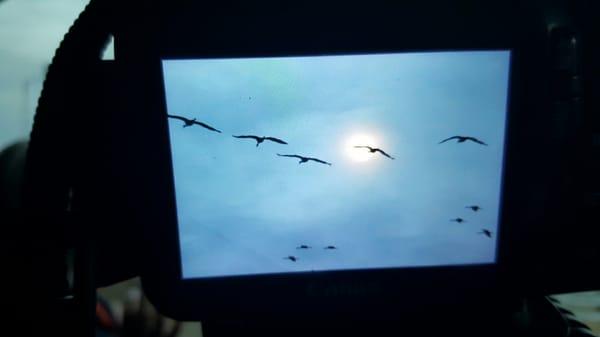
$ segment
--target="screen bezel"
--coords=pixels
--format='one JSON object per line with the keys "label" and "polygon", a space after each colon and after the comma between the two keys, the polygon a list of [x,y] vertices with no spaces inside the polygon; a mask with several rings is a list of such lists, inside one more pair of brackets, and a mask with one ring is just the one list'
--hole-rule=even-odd
{"label": "screen bezel", "polygon": [[[462,290],[461,294],[469,293],[477,289],[481,289],[480,283],[492,284],[497,273],[500,245],[500,235],[496,236],[495,262],[489,263],[412,267],[380,268],[307,272],[281,273],[183,278],[181,258],[181,251],[178,222],[174,220],[175,237],[168,242],[176,242],[177,253],[169,255],[176,259],[170,259],[176,266],[177,283],[181,286],[180,291],[189,294],[201,292],[202,301],[212,303],[212,310],[218,306],[220,296],[212,297],[223,289],[227,289],[228,295],[237,298],[244,297],[253,302],[252,297],[248,298],[248,294],[270,294],[273,298],[286,297],[290,301],[290,293],[303,294],[292,301],[301,308],[310,305],[304,301],[316,297],[321,301],[325,298],[350,299],[368,301],[370,296],[378,294],[382,289],[391,289],[396,279],[403,279],[404,286],[410,288],[421,287],[420,282],[425,279],[438,279],[450,282],[451,287],[437,286],[440,297],[450,291]],[[503,166],[501,176],[500,204],[498,218],[498,234],[502,229],[501,222],[504,179],[504,168],[506,149],[506,137],[508,133],[508,121],[504,131],[505,136],[504,143]],[[459,50],[463,51],[509,51],[509,72],[511,72],[512,50],[485,49],[487,50]],[[466,273],[476,275],[475,282],[465,284],[462,278]],[[266,313],[271,305],[267,305],[261,309],[261,305],[253,305],[253,311]],[[508,120],[510,100],[507,96],[507,109],[505,117]],[[163,72],[162,61],[175,59],[160,59],[161,80]],[[171,177],[173,186],[173,199],[175,199],[174,173]],[[324,56],[322,55],[305,55],[286,55],[289,56]],[[408,293],[402,292],[402,298],[406,300]],[[342,55],[367,55],[359,52],[359,54],[339,54]],[[164,115],[165,119],[167,109],[165,100]],[[318,315],[328,314],[327,310]],[[510,74],[508,88],[510,93]],[[336,311],[345,307],[340,305]],[[377,301],[381,306],[381,297]],[[258,303],[259,297],[253,299]],[[464,283],[457,287],[458,282]],[[429,52],[442,52],[437,50]]]}
{"label": "screen bezel", "polygon": [[[170,25],[178,28],[163,31],[152,43],[144,41],[147,45],[132,47],[126,33],[116,47],[121,50],[124,62],[137,65],[128,69],[133,73],[144,74],[146,92],[151,92],[151,104],[146,104],[152,121],[150,129],[160,135],[154,155],[158,168],[147,179],[161,182],[152,188],[145,214],[139,216],[151,220],[154,225],[145,228],[146,263],[142,277],[145,290],[161,311],[181,319],[200,319],[220,317],[248,317],[249,315],[303,313],[315,303],[321,303],[323,309],[312,310],[310,316],[334,312],[358,313],[362,311],[355,304],[367,305],[377,303],[379,308],[386,308],[401,300],[409,307],[433,305],[478,297],[482,294],[497,292],[502,285],[514,253],[506,249],[517,234],[507,223],[514,213],[506,205],[507,196],[516,193],[506,186],[516,166],[511,164],[515,140],[513,116],[523,110],[523,85],[516,86],[526,75],[523,64],[531,65],[531,58],[539,54],[539,45],[531,43],[532,34],[541,40],[539,26],[526,30],[519,30],[504,19],[502,25],[494,25],[493,20],[484,25],[481,19],[474,17],[446,26],[447,20],[441,21],[402,43],[392,40],[390,31],[386,34],[375,28],[364,29],[376,35],[376,39],[368,39],[368,33],[353,41],[348,40],[348,34],[326,27],[324,31],[332,33],[324,40],[316,43],[301,35],[295,35],[296,44],[292,47],[289,42],[271,46],[269,38],[253,47],[243,43],[226,45],[214,40],[202,46],[191,46],[185,43],[185,33],[172,40],[174,32],[181,32],[184,24]],[[160,60],[165,59],[337,55],[402,52],[463,51],[469,50],[510,50],[511,54],[503,178],[496,265],[480,265],[321,272],[313,273],[275,274],[182,280],[172,172],[164,93]],[[446,30],[443,34],[434,35],[431,27]],[[406,19],[416,27],[423,26],[407,15]],[[416,297],[426,291],[431,295],[425,299]],[[376,316],[386,310],[382,309],[370,312]],[[139,63],[141,52],[145,57],[145,62]],[[260,28],[253,28],[252,33],[260,32]],[[219,34],[230,37],[228,32]]]}

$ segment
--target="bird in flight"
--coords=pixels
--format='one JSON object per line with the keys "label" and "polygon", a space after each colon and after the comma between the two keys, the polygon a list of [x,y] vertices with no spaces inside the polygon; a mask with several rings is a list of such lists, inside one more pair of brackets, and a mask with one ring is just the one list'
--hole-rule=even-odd
{"label": "bird in flight", "polygon": [[490,230],[486,229],[482,229],[482,231],[477,234],[483,234],[488,237],[491,238],[492,234],[492,232]]}
{"label": "bird in flight", "polygon": [[291,256],[284,257],[283,259],[285,259],[289,260],[293,262],[295,262],[299,259],[297,257],[293,256],[289,255]]}
{"label": "bird in flight", "polygon": [[482,209],[480,206],[476,205],[470,205],[472,206],[467,206],[464,208],[468,208],[475,212],[477,212]]}
{"label": "bird in flight", "polygon": [[312,248],[312,247],[302,244],[304,245],[301,245],[295,248],[298,249],[308,249]]}
{"label": "bird in flight", "polygon": [[458,218],[452,219],[449,221],[460,223],[465,222],[467,221],[459,217]]}
{"label": "bird in flight", "polygon": [[215,132],[221,133],[221,131],[217,129],[216,129],[209,125],[202,122],[197,121],[196,118],[190,119],[181,116],[173,115],[166,115],[170,118],[172,118],[180,120],[184,122],[183,128],[195,125],[198,125]]}
{"label": "bird in flight", "polygon": [[450,140],[455,139],[457,140],[457,143],[462,143],[467,141],[467,140],[483,145],[487,146],[488,144],[474,137],[464,136],[453,136],[441,141],[437,144],[441,144]]}
{"label": "bird in flight", "polygon": [[250,139],[254,139],[256,142],[256,147],[260,146],[258,145],[260,144],[266,140],[267,140],[281,144],[288,144],[288,143],[280,139],[273,137],[264,137],[266,136],[261,137],[252,135],[241,135],[239,136],[233,135],[234,138],[246,139],[246,138]]}
{"label": "bird in flight", "polygon": [[354,148],[365,148],[369,150],[371,154],[372,153],[379,152],[383,155],[393,160],[394,158],[382,150],[378,148],[374,148],[370,146],[354,146]]}
{"label": "bird in flight", "polygon": [[330,245],[323,248],[327,250],[332,250],[337,249],[337,247]]}
{"label": "bird in flight", "polygon": [[289,157],[296,158],[300,159],[299,164],[301,164],[309,161],[313,161],[327,165],[331,166],[332,164],[328,162],[315,158],[310,157],[306,157],[298,155],[285,155],[277,153],[278,156],[285,157]]}

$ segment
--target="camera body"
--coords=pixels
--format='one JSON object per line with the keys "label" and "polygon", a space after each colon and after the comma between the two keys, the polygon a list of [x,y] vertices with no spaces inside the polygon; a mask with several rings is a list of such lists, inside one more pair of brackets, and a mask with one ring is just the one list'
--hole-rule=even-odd
{"label": "camera body", "polygon": [[[374,317],[420,312],[434,308],[450,308],[458,303],[505,307],[521,296],[594,287],[598,280],[587,269],[587,264],[598,259],[598,250],[587,244],[598,230],[592,223],[595,213],[593,191],[587,188],[589,175],[583,175],[588,138],[593,132],[594,125],[582,123],[592,105],[581,105],[586,89],[580,89],[582,64],[594,51],[581,49],[577,25],[541,6],[498,1],[490,3],[426,1],[412,4],[374,3],[356,5],[338,2],[318,3],[307,2],[278,7],[263,3],[206,6],[187,2],[144,5],[115,20],[115,62],[102,63],[93,70],[98,105],[90,106],[92,125],[81,137],[91,153],[84,153],[75,201],[79,221],[88,224],[96,246],[97,286],[139,274],[150,299],[164,313],[180,319],[208,319],[275,316],[324,317],[328,315]],[[182,280],[174,187],[161,59],[269,57],[372,53],[483,50],[511,50],[511,67],[501,215],[497,261],[494,265],[342,271]]]}
{"label": "camera body", "polygon": [[[204,9],[193,6],[178,10],[157,29],[151,43],[137,45],[125,35],[117,45],[117,56],[133,74],[127,78],[139,78],[136,68],[150,78],[144,83],[153,85],[142,90],[159,99],[143,111],[144,116],[159,116],[165,105],[158,60],[166,58],[222,58],[454,50],[507,49],[512,50],[509,114],[498,264],[492,267],[401,269],[390,271],[360,271],[327,273],[322,275],[284,275],[230,279],[182,281],[178,279],[177,250],[165,249],[165,241],[177,242],[176,233],[168,231],[175,226],[154,226],[148,229],[150,247],[161,247],[149,260],[152,267],[144,271],[144,284],[152,299],[167,312],[180,317],[229,314],[272,313],[272,308],[281,308],[281,314],[304,310],[316,302],[332,312],[353,311],[361,301],[379,303],[381,308],[396,306],[403,298],[407,310],[413,310],[419,301],[406,300],[410,295],[440,291],[433,301],[439,304],[452,302],[452,293],[458,298],[503,292],[517,294],[539,291],[543,293],[554,291],[571,277],[558,273],[549,280],[546,271],[556,270],[560,254],[552,254],[569,216],[576,213],[577,205],[564,198],[566,185],[557,182],[570,173],[572,158],[566,144],[574,144],[578,124],[568,123],[584,112],[562,107],[574,97],[570,96],[557,103],[550,84],[565,70],[557,69],[555,60],[571,53],[578,53],[579,48],[552,47],[552,43],[564,46],[564,39],[579,38],[576,33],[551,27],[540,8],[497,3],[478,6],[470,2],[446,4],[436,3],[354,6],[333,3],[326,5],[303,4],[284,9],[259,4]],[[165,211],[147,218],[168,220],[174,213],[174,202],[162,199],[145,208]],[[148,191],[147,195],[172,195],[165,182],[160,193]],[[153,64],[140,65],[141,54],[152,55]],[[154,134],[164,133],[164,125],[157,121]],[[165,167],[160,176],[171,176],[169,168]],[[232,304],[218,294],[237,299]],[[568,118],[558,124],[556,118]],[[565,165],[549,165],[558,161]]]}

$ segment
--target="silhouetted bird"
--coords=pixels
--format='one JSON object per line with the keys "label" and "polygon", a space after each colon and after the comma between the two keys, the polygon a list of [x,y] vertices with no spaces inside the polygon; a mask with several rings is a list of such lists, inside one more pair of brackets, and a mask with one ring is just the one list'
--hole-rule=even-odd
{"label": "silhouetted bird", "polygon": [[475,212],[476,212],[482,209],[480,206],[474,205],[470,205],[472,206],[467,206],[464,208],[469,208]]}
{"label": "silhouetted bird", "polygon": [[253,139],[257,142],[256,145],[258,147],[260,143],[265,142],[263,141],[267,140],[281,144],[288,144],[288,143],[280,139],[272,137],[262,137],[251,135],[245,135],[237,136],[233,135],[233,137],[238,138],[244,139],[246,138]]}
{"label": "silhouetted bird", "polygon": [[313,161],[331,166],[332,164],[328,162],[315,158],[310,157],[306,157],[298,155],[284,155],[277,153],[278,156],[285,157],[289,157],[296,158],[300,159],[299,164],[304,163],[309,161]]}
{"label": "silhouetted bird", "polygon": [[201,126],[209,130],[216,132],[221,133],[221,131],[217,129],[216,129],[209,125],[202,122],[197,121],[196,118],[190,119],[181,116],[173,115],[166,115],[170,118],[172,118],[180,120],[184,122],[183,128],[187,127],[195,125],[193,124]]}
{"label": "silhouetted bird", "polygon": [[369,149],[370,153],[380,152],[383,155],[391,159],[395,159],[393,157],[389,155],[385,152],[382,150],[378,148],[374,148],[369,146],[354,146],[354,148],[365,148]]}
{"label": "silhouetted bird", "polygon": [[298,249],[308,249],[312,248],[312,247],[305,245],[301,245],[295,248]]}
{"label": "silhouetted bird", "polygon": [[338,248],[336,247],[331,245],[329,246],[324,247],[324,249],[329,250],[333,250]]}
{"label": "silhouetted bird", "polygon": [[459,217],[458,218],[452,219],[449,221],[460,223],[465,222],[467,221]]}
{"label": "silhouetted bird", "polygon": [[490,230],[484,229],[480,232],[479,233],[479,234],[483,234],[488,237],[491,238],[492,234],[492,232]]}
{"label": "silhouetted bird", "polygon": [[293,262],[295,262],[299,259],[297,257],[293,256],[286,256],[288,257],[284,257],[283,259],[287,259]]}
{"label": "silhouetted bird", "polygon": [[439,142],[439,144],[441,144],[445,142],[453,139],[457,139],[457,143],[462,143],[468,140],[479,144],[487,146],[488,145],[484,142],[474,137],[464,136],[453,136]]}

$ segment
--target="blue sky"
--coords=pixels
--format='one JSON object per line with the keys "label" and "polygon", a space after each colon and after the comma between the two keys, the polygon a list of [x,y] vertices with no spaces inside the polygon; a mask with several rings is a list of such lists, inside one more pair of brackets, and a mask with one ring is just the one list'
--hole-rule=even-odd
{"label": "blue sky", "polygon": [[[170,119],[169,126],[173,157],[183,272],[185,278],[196,277],[345,269],[402,267],[490,263],[495,260],[496,239],[477,234],[483,228],[497,232],[510,52],[487,51],[241,59],[167,60],[163,64],[168,112],[202,121],[223,131],[221,135],[196,126],[182,129],[182,121]],[[241,134],[279,137],[289,145],[264,142],[257,148],[253,140],[236,139],[231,136]],[[331,162],[332,166],[310,162],[299,165],[297,159],[278,157],[276,153],[312,156]],[[453,135],[470,135],[485,141],[489,147],[473,143],[437,142]],[[393,156],[394,160],[353,147],[360,144],[380,147]],[[464,207],[479,204],[483,209],[476,213]],[[449,220],[458,216],[468,222],[459,224]],[[313,247],[307,250],[295,249],[301,243]],[[299,257],[296,263],[283,258],[289,255]],[[326,245],[335,245],[338,250],[323,250]]]}

